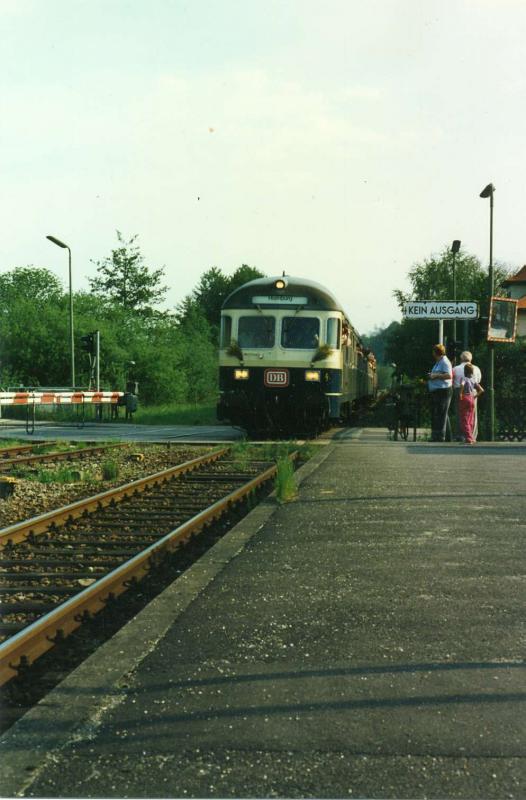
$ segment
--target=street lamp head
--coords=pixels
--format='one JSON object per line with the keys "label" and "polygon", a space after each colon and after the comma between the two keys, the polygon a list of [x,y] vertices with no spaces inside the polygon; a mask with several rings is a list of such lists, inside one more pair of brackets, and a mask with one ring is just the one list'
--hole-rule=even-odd
{"label": "street lamp head", "polygon": [[459,252],[461,244],[461,240],[454,240],[452,244],[451,251],[451,252],[455,254]]}
{"label": "street lamp head", "polygon": [[68,245],[64,243],[55,237],[50,235],[49,234],[46,238],[60,247],[63,248],[69,249]]}
{"label": "street lamp head", "polygon": [[479,196],[483,198],[493,197],[492,196],[495,190],[494,184],[490,183],[483,189]]}

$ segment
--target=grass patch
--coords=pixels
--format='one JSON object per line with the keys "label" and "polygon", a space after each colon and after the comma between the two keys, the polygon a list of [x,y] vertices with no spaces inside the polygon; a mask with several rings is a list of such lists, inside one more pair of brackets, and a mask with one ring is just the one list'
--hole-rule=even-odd
{"label": "grass patch", "polygon": [[0,439],[0,447],[3,448],[19,446],[27,445],[32,443],[26,440],[18,439],[14,439],[16,438],[11,439],[5,438],[7,439]]}
{"label": "grass patch", "polygon": [[283,457],[278,460],[277,465],[277,471],[275,481],[275,489],[278,502],[283,503],[290,502],[296,498],[298,490],[296,480],[294,474],[294,466],[288,457]]}
{"label": "grass patch", "polygon": [[317,451],[317,446],[310,443],[300,444],[294,441],[290,441],[272,442],[260,444],[254,444],[248,441],[240,441],[233,444],[230,448],[230,452],[232,459],[235,463],[236,468],[244,470],[250,461],[254,460],[278,463],[283,460],[287,460],[289,455],[294,452],[298,452],[298,457],[297,462],[302,464],[309,460]]}
{"label": "grass patch", "polygon": [[108,460],[102,463],[102,476],[104,481],[114,480],[118,477],[119,473],[119,466],[117,462],[113,460]]}
{"label": "grass patch", "polygon": [[18,477],[23,477],[28,480],[32,480],[39,483],[46,484],[50,484],[54,483],[61,484],[71,484],[91,479],[84,471],[80,471],[67,466],[63,466],[56,469],[49,469],[41,468],[34,472],[28,472],[18,475]]}
{"label": "grass patch", "polygon": [[138,411],[133,414],[133,422],[137,424],[156,425],[218,425],[216,413],[216,403],[196,405],[191,404],[150,406],[142,407],[139,405]]}

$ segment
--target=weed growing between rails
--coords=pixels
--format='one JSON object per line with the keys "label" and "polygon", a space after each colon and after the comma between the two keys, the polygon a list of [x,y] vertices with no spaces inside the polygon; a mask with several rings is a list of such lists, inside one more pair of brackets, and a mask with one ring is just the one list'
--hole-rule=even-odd
{"label": "weed growing between rails", "polygon": [[255,444],[246,440],[237,442],[230,447],[230,451],[233,461],[241,465],[251,460],[272,461],[276,463],[281,459],[286,459],[292,452],[298,452],[299,456],[299,461],[303,463],[308,460],[315,454],[317,446],[311,443],[301,444],[301,445],[294,441],[271,442],[260,444]]}
{"label": "weed growing between rails", "polygon": [[277,463],[277,471],[275,481],[275,489],[278,502],[283,503],[290,502],[296,498],[298,492],[297,483],[294,474],[294,465],[288,457],[284,457],[279,459]]}
{"label": "weed growing between rails", "polygon": [[117,462],[113,460],[108,460],[102,463],[102,477],[105,481],[118,479],[119,471],[119,466]]}
{"label": "weed growing between rails", "polygon": [[43,484],[69,484],[81,482],[93,483],[97,478],[92,470],[80,470],[66,466],[53,469],[39,468],[36,472],[26,468],[16,468],[12,470],[13,477]]}
{"label": "weed growing between rails", "polygon": [[[309,460],[316,453],[317,445],[309,443],[300,445],[293,441],[275,442],[260,444],[256,444],[246,441],[242,441],[231,445],[230,452],[232,459],[237,469],[244,470],[251,460],[272,461],[276,463],[277,471],[274,485],[278,502],[285,503],[295,499],[297,495],[297,483],[294,475],[295,467]],[[297,451],[296,465],[291,461],[289,455]]]}

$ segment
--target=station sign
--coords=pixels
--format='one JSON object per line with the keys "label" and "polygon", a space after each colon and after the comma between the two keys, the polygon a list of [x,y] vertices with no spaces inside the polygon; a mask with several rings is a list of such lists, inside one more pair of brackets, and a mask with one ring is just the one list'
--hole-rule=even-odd
{"label": "station sign", "polygon": [[285,306],[304,305],[308,304],[308,298],[303,296],[281,295],[269,295],[267,296],[253,296],[252,301],[254,305],[281,305]]}
{"label": "station sign", "polygon": [[437,320],[452,319],[477,319],[479,315],[478,312],[478,304],[474,302],[444,301],[436,302],[409,302],[405,303],[403,312],[405,317],[411,319],[433,319]]}

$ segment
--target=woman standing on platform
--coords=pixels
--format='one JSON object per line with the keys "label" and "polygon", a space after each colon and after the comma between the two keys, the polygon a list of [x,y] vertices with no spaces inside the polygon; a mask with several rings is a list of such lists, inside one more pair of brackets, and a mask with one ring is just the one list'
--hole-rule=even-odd
{"label": "woman standing on platform", "polygon": [[451,363],[445,354],[445,347],[441,344],[435,344],[432,349],[435,364],[428,376],[428,387],[430,392],[431,406],[431,441],[445,441],[446,431],[448,420],[448,412],[452,395],[452,367]]}
{"label": "woman standing on platform", "polygon": [[466,363],[464,367],[464,377],[461,381],[459,404],[459,409],[460,427],[466,443],[470,444],[474,444],[476,440],[474,435],[475,405],[476,400],[484,391],[474,376],[474,366],[470,363]]}

